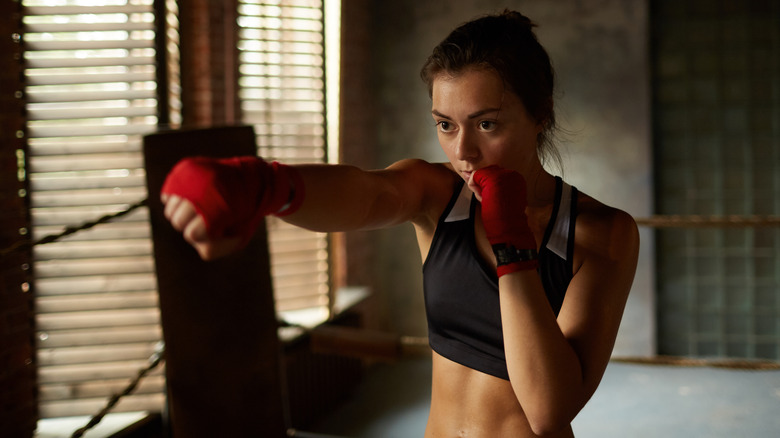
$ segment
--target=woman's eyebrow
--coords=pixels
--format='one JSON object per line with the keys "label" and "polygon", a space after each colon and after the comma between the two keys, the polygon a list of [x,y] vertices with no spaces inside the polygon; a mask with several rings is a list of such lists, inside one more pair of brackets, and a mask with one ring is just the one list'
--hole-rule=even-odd
{"label": "woman's eyebrow", "polygon": [[[500,108],[489,108],[480,110],[468,115],[467,118],[469,119],[473,119],[489,113],[496,112],[500,111]],[[451,119],[452,118],[442,113],[435,109],[431,110],[432,115],[443,118]]]}

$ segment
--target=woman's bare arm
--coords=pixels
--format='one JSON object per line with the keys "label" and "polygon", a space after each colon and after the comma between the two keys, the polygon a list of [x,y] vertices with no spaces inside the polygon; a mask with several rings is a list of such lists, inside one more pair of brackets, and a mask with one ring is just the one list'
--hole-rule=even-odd
{"label": "woman's bare arm", "polygon": [[[295,213],[282,217],[286,222],[311,230],[327,232],[382,228],[410,221],[416,223],[433,222],[428,216],[435,215],[436,206],[449,195],[453,174],[443,166],[418,160],[402,160],[382,170],[366,171],[353,166],[343,165],[295,165],[304,182],[305,197],[300,207]],[[190,202],[176,196],[164,196],[165,214],[176,230],[182,231],[184,238],[194,246],[203,259],[210,260],[229,254],[242,246],[242,240],[234,237],[213,238],[208,235],[205,223]]]}
{"label": "woman's bare arm", "polygon": [[539,278],[535,271],[522,271],[500,277],[499,286],[502,320],[508,369],[513,388],[534,432],[540,434],[559,430],[568,426],[596,390],[609,360],[636,268],[639,240],[635,223],[629,215],[603,206],[598,214],[581,213],[577,222],[576,272],[570,284],[561,310],[556,320],[545,295]]}
{"label": "woman's bare arm", "polygon": [[306,185],[306,193],[304,202],[298,211],[283,218],[287,222],[307,229],[324,232],[375,229],[416,221],[426,214],[430,196],[435,189],[439,166],[418,160],[405,160],[396,163],[385,169],[368,171],[346,165],[305,165],[295,167],[300,171]]}

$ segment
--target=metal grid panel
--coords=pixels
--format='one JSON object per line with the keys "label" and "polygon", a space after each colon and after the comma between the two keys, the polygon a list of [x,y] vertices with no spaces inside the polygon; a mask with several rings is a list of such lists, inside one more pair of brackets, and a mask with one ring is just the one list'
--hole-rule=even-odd
{"label": "metal grid panel", "polygon": [[[658,209],[659,214],[747,215],[778,215],[780,209],[780,4],[773,2],[719,2],[666,0],[653,3],[653,62]],[[659,353],[668,355],[780,359],[780,228],[690,228],[658,230],[658,327]]]}

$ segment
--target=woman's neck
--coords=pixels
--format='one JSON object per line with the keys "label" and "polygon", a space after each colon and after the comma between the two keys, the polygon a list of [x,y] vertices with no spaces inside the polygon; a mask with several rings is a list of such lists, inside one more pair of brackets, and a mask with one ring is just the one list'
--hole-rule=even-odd
{"label": "woman's neck", "polygon": [[555,194],[555,177],[542,168],[541,165],[534,171],[528,174],[526,178],[528,198],[528,207],[535,208],[544,207],[554,202]]}

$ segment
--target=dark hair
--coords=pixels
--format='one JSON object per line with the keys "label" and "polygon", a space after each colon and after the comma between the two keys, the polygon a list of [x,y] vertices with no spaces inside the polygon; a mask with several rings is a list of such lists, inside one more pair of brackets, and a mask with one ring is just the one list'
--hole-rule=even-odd
{"label": "dark hair", "polygon": [[456,75],[470,69],[477,68],[491,69],[497,72],[506,86],[520,98],[530,115],[545,127],[537,140],[539,153],[542,158],[551,157],[560,167],[561,161],[559,154],[552,144],[552,135],[555,128],[555,117],[553,107],[554,73],[548,54],[538,41],[532,29],[536,26],[529,18],[516,11],[504,10],[501,14],[484,16],[461,25],[454,30],[440,43],[435,47],[425,63],[420,74],[431,96],[434,78],[443,73]]}

